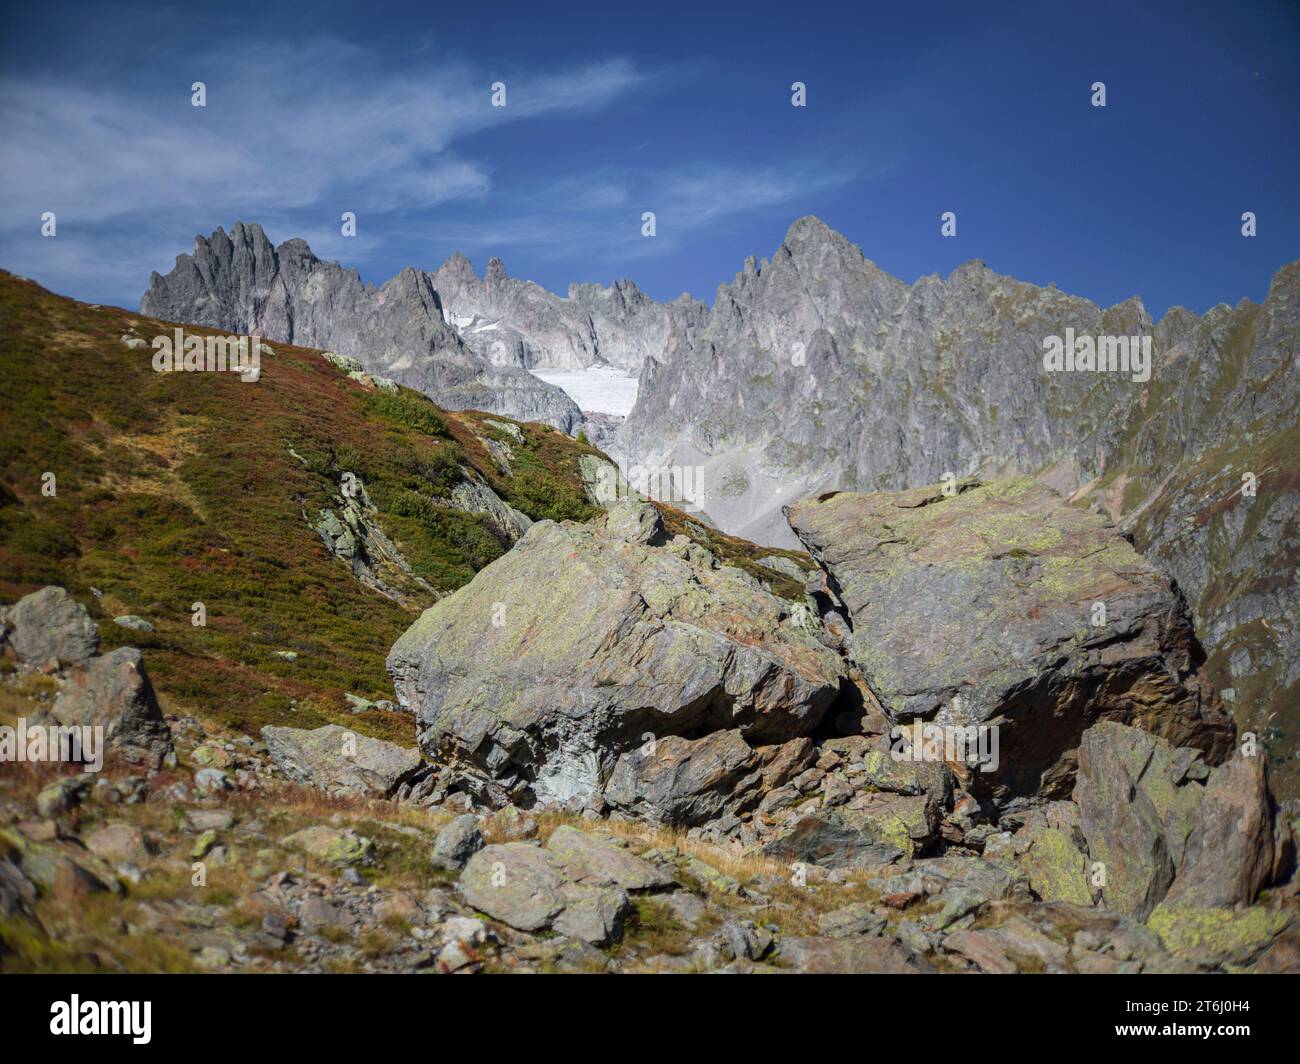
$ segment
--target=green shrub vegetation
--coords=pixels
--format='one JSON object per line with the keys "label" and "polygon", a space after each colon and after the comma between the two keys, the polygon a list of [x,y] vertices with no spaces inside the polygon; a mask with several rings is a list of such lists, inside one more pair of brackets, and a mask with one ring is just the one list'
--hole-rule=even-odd
{"label": "green shrub vegetation", "polygon": [[[123,310],[79,304],[0,271],[0,367],[6,383],[0,396],[0,602],[9,602],[47,583],[63,584],[97,619],[105,646],[140,645],[167,712],[189,712],[253,734],[267,723],[312,727],[332,720],[410,745],[410,719],[381,713],[351,714],[342,696],[346,690],[372,698],[392,697],[384,662],[391,644],[434,597],[417,589],[400,604],[360,584],[346,564],[333,558],[312,528],[322,508],[340,509],[339,486],[345,471],[360,477],[381,525],[420,577],[442,594],[461,586],[508,547],[485,519],[447,505],[463,469],[474,470],[514,505],[534,516],[590,517],[576,473],[576,457],[587,450],[558,432],[542,433],[520,453],[530,472],[517,492],[480,442],[482,414],[445,412],[415,392],[386,393],[366,389],[310,350],[274,343],[258,383],[242,383],[235,374],[153,373],[149,348],[129,349],[120,340],[128,332],[147,340],[173,327]],[[110,618],[125,613],[144,615],[155,627],[150,634],[116,627]],[[200,601],[207,610],[206,627],[191,624],[191,606]],[[42,494],[43,473],[54,473],[55,495]]]}

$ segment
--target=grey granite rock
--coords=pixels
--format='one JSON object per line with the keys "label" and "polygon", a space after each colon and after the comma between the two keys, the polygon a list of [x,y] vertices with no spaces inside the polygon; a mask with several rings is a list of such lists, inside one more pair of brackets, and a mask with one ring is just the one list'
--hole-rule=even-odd
{"label": "grey granite rock", "polygon": [[387,798],[419,769],[421,761],[419,749],[400,747],[393,743],[352,732],[337,725],[330,724],[313,730],[267,726],[261,732],[271,760],[285,777],[295,782],[309,784],[326,793]]}
{"label": "grey granite rock", "polygon": [[69,672],[51,710],[52,717],[62,726],[103,726],[107,750],[130,762],[157,770],[174,754],[171,731],[161,712],[139,650],[131,647],[122,647],[102,656],[91,658]]}
{"label": "grey granite rock", "polygon": [[1079,736],[1097,718],[1134,722],[1181,745],[1198,745],[1213,762],[1222,759],[1235,733],[1230,719],[1198,670],[1202,657],[1185,606],[1168,579],[1139,556],[1104,518],[1073,507],[1032,477],[1018,477],[981,485],[974,478],[953,486],[951,495],[938,485],[891,494],[829,493],[794,505],[787,511],[792,526],[825,572],[853,627],[848,651],[886,713],[898,722],[918,721],[983,730],[999,742],[995,757],[982,767],[965,766],[970,785],[1002,802],[1017,795],[1068,795]]}
{"label": "grey granite rock", "polygon": [[99,644],[98,630],[84,606],[72,599],[63,587],[49,586],[25,596],[0,614],[0,631],[21,662],[38,667],[54,660],[63,665],[74,665],[84,662],[97,652]]}
{"label": "grey granite rock", "polygon": [[[628,541],[625,528],[542,521],[533,525],[511,551],[479,572],[469,584],[430,608],[396,643],[387,662],[400,703],[416,710],[419,744],[436,760],[448,765],[465,787],[504,802],[592,800],[598,796],[620,756],[643,749],[657,759],[655,739],[736,729],[752,746],[783,741],[813,730],[840,689],[843,661],[817,631],[793,623],[790,603],[771,595],[748,576],[681,537],[660,546]],[[629,525],[641,539],[642,521]]]}
{"label": "grey granite rock", "polygon": [[366,372],[397,381],[422,392],[449,409],[479,409],[552,424],[567,432],[576,432],[582,420],[578,407],[561,391],[514,365],[496,365],[463,342],[459,334],[444,319],[442,305],[431,274],[408,268],[377,288],[362,282],[356,271],[319,260],[302,239],[291,239],[274,248],[259,226],[240,223],[228,235],[219,227],[209,238],[197,237],[193,255],[178,255],[174,269],[165,277],[155,273],[141,301],[142,313],[166,320],[214,327],[242,334],[258,330],[269,339],[332,351],[357,360]]}

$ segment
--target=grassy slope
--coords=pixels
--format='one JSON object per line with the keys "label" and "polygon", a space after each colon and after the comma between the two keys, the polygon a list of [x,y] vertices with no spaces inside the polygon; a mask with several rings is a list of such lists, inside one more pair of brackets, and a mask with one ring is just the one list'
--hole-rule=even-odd
{"label": "grassy slope", "polygon": [[[165,704],[173,711],[194,711],[250,733],[267,723],[313,726],[335,719],[409,744],[410,719],[376,713],[355,717],[345,708],[344,690],[377,698],[391,695],[383,664],[390,645],[432,597],[417,591],[404,607],[360,585],[345,564],[332,558],[303,517],[331,504],[344,470],[358,474],[382,514],[381,523],[420,575],[441,592],[452,591],[507,548],[484,519],[436,504],[464,463],[472,466],[514,505],[534,517],[586,519],[598,512],[583,497],[576,459],[590,449],[542,426],[527,426],[516,477],[502,477],[477,437],[483,414],[442,412],[413,391],[392,396],[364,389],[312,351],[276,343],[257,383],[241,383],[233,373],[153,373],[150,349],[129,350],[120,340],[131,329],[147,340],[171,327],[115,308],[95,308],[56,296],[31,283],[0,272],[0,554],[0,600],[9,601],[48,583],[62,584],[93,610],[106,645],[140,644]],[[117,628],[110,619],[125,612],[145,615],[156,627],[148,634]],[[206,605],[207,627],[191,625],[191,604]],[[57,496],[42,496],[42,473],[56,474]],[[296,651],[293,662],[275,652]]]}
{"label": "grassy slope", "polygon": [[[150,349],[128,349],[120,338],[131,331],[147,341],[173,327],[120,309],[82,305],[0,270],[0,589],[3,603],[49,583],[61,584],[93,611],[106,647],[140,645],[167,712],[191,713],[230,729],[254,734],[266,723],[311,727],[333,721],[409,745],[410,717],[379,712],[353,716],[342,695],[346,691],[376,699],[392,696],[383,663],[394,640],[433,598],[413,585],[403,606],[363,586],[344,563],[332,558],[306,521],[334,502],[343,472],[359,475],[386,531],[419,575],[440,592],[454,591],[508,548],[486,520],[436,503],[469,465],[507,501],[533,518],[588,520],[599,512],[584,495],[577,460],[600,452],[543,425],[519,424],[523,445],[485,422],[511,420],[475,412],[444,412],[416,393],[385,394],[355,383],[312,350],[275,343],[257,383],[242,383],[234,373],[153,373]],[[812,564],[796,552],[769,550],[693,525],[684,514],[663,507],[669,530],[687,533],[788,596],[800,595],[798,583],[755,564],[757,558],[774,552]],[[511,472],[503,475],[482,441],[486,436],[511,445]],[[126,612],[145,616],[156,628],[151,634],[119,628],[110,619]],[[195,601],[206,606],[207,627],[190,624]],[[57,495],[42,495],[42,473],[56,474]]]}

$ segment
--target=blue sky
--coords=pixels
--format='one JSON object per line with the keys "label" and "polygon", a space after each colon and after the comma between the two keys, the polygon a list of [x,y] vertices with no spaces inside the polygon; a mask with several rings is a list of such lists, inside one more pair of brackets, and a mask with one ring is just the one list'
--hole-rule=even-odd
{"label": "blue sky", "polygon": [[[570,282],[630,277],[656,299],[687,291],[708,301],[749,255],[770,256],[794,217],[813,212],[846,235],[883,268],[909,281],[977,257],[997,271],[1111,304],[1138,293],[1157,317],[1175,303],[1201,312],[1217,302],[1262,298],[1277,266],[1300,257],[1300,4],[1195,4],[686,4],[397,3],[277,5],[9,2],[0,41],[0,265],[78,298],[137,307],[151,270],[166,272],[198,233],[258,220],[276,243],[295,235],[378,284],[408,264],[431,269],[460,249],[481,269],[495,254],[511,272],[563,293]],[[807,83],[807,108],[790,106],[791,82]],[[208,107],[191,107],[190,84],[207,83]],[[38,235],[44,210],[58,215],[56,238]],[[1255,211],[1260,235],[1242,238],[1240,215]],[[942,212],[957,212],[957,237],[940,237]],[[358,235],[340,236],[341,212],[357,212]],[[1092,82],[1107,83],[1107,108],[1090,106]],[[507,107],[490,107],[492,82],[506,82]],[[657,213],[657,236],[641,236],[642,211]]]}

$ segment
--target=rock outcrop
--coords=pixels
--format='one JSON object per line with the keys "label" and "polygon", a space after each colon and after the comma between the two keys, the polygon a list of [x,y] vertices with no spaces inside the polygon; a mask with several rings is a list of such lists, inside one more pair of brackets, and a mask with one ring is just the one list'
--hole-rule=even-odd
{"label": "rock outcrop", "polygon": [[998,760],[975,770],[970,786],[1004,801],[1019,795],[1062,796],[1070,791],[1077,740],[1098,718],[1137,724],[1180,745],[1198,746],[1214,763],[1222,759],[1234,735],[1233,725],[1198,669],[1202,657],[1186,608],[1166,577],[1142,559],[1104,518],[1067,505],[1054,491],[1028,476],[985,484],[974,481],[879,494],[831,493],[789,507],[790,524],[822,568],[851,628],[848,653],[885,711],[897,723],[921,720],[957,727],[996,728],[1001,734]]}
{"label": "rock outcrop", "polygon": [[683,535],[668,541],[656,510],[647,504],[631,502],[613,506],[601,524],[536,522],[510,552],[480,572],[470,584],[428,609],[395,645],[387,662],[400,701],[416,710],[421,747],[434,759],[454,766],[468,787],[499,801],[596,801],[613,773],[621,800],[639,801],[634,769],[617,769],[619,760],[670,736],[685,739],[722,730],[736,730],[742,747],[777,744],[815,730],[846,680],[842,662],[827,638],[801,620],[792,603],[775,597],[744,571],[725,565]]}
{"label": "rock outcrop", "polygon": [[178,255],[174,269],[165,277],[155,272],[141,302],[142,313],[166,320],[209,326],[244,335],[257,330],[268,339],[328,350],[357,359],[366,372],[418,389],[449,409],[480,409],[551,424],[567,432],[576,432],[583,419],[577,407],[563,392],[514,365],[496,364],[467,345],[444,319],[443,308],[431,274],[408,268],[377,288],[362,282],[356,271],[319,260],[302,239],[291,239],[274,248],[259,225],[237,223],[228,236],[220,227],[209,238],[197,237],[193,255]]}
{"label": "rock outcrop", "polygon": [[631,281],[621,280],[608,287],[593,284],[571,285],[565,299],[529,281],[509,277],[500,258],[491,259],[481,280],[465,256],[455,253],[432,276],[447,323],[457,330],[466,345],[494,363],[528,368],[583,369],[602,364],[636,374],[647,359],[686,343],[707,314],[707,307],[685,295],[666,305],[647,298]]}

